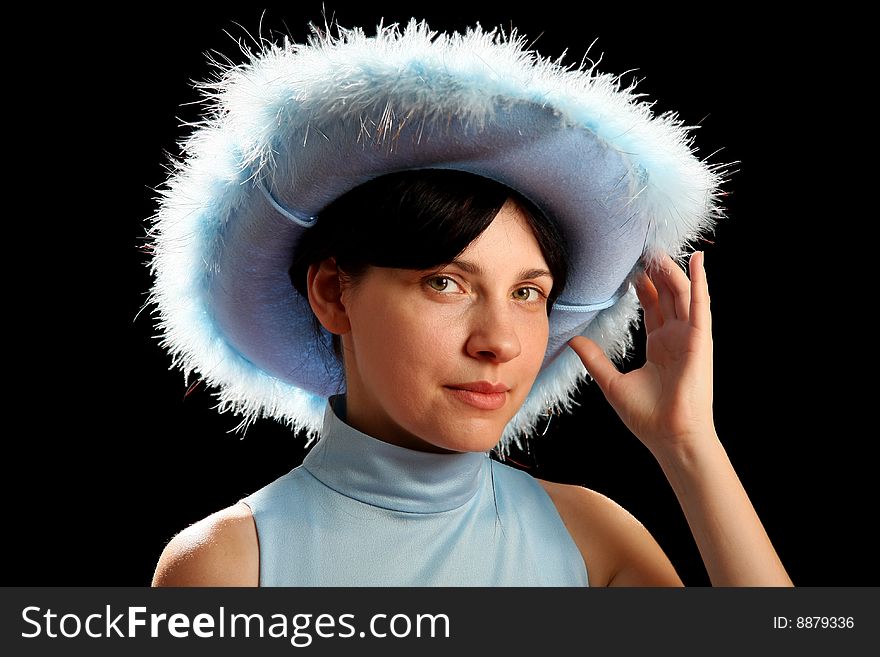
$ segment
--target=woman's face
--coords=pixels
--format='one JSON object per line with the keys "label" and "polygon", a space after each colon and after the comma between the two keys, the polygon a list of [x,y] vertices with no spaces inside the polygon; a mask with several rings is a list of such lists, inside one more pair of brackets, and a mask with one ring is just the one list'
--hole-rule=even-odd
{"label": "woman's face", "polygon": [[[371,267],[354,288],[343,288],[341,299],[351,330],[342,335],[347,389],[347,422],[362,432],[391,443],[424,451],[486,451],[497,445],[504,428],[523,403],[536,378],[545,354],[549,330],[546,298],[552,289],[552,278],[532,230],[516,204],[508,200],[488,228],[448,266],[429,271]],[[491,394],[461,389],[481,384],[500,385],[501,391]]]}

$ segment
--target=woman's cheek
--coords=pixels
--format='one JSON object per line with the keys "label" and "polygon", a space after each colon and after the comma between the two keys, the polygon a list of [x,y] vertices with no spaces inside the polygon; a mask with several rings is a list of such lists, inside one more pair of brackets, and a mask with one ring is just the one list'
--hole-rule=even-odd
{"label": "woman's cheek", "polygon": [[524,338],[528,346],[527,351],[529,355],[528,360],[530,367],[534,372],[536,377],[545,356],[549,337],[549,321],[543,318],[532,322],[525,332]]}

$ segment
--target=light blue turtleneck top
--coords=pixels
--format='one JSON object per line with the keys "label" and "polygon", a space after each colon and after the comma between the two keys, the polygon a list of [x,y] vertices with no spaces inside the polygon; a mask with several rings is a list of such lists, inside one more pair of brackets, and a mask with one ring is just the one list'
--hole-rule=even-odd
{"label": "light blue turtleneck top", "polygon": [[445,454],[417,451],[382,441],[357,430],[345,423],[345,397],[339,394],[327,401],[321,437],[298,467],[241,500],[253,511],[260,551],[259,586],[588,586],[587,570],[581,554],[546,491],[530,475],[489,458],[485,451]]}

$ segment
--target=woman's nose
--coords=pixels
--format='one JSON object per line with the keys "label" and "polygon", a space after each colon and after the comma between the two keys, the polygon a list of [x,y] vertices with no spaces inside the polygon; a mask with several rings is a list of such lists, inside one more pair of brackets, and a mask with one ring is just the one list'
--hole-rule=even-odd
{"label": "woman's nose", "polygon": [[501,300],[476,305],[472,308],[473,314],[471,329],[466,346],[468,354],[476,358],[482,358],[500,362],[506,362],[518,356],[522,350],[514,322],[512,310],[509,306],[509,300]]}

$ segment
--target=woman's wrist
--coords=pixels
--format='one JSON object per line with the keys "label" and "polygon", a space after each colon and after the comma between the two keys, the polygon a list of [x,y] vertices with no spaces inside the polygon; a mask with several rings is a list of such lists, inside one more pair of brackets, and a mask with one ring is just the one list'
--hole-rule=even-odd
{"label": "woman's wrist", "polygon": [[696,470],[711,457],[717,457],[719,452],[727,455],[715,429],[712,425],[694,434],[658,441],[659,446],[651,450],[662,469],[666,472],[670,470],[683,470],[692,472]]}

